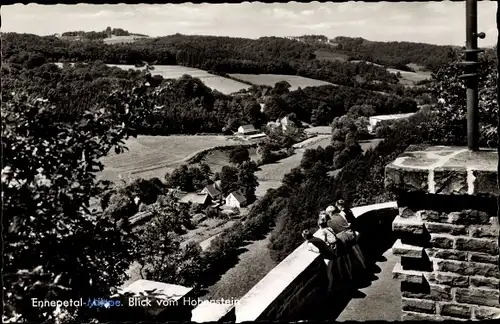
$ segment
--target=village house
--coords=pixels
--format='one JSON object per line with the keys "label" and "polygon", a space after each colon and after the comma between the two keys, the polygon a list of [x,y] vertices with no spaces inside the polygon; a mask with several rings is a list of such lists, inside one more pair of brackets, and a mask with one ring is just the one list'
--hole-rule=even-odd
{"label": "village house", "polygon": [[287,129],[291,129],[295,127],[296,127],[295,123],[288,118],[289,117],[285,117],[281,119],[280,123],[283,131],[286,131]]}
{"label": "village house", "polygon": [[250,135],[254,134],[259,133],[259,130],[256,130],[254,126],[250,124],[246,125],[244,125],[239,127],[238,129],[238,133],[241,135]]}
{"label": "village house", "polygon": [[222,200],[222,192],[216,187],[215,182],[214,184],[208,185],[201,191],[202,194],[206,194],[210,196],[212,201],[217,201]]}
{"label": "village house", "polygon": [[227,196],[225,200],[226,202],[226,206],[231,207],[241,208],[246,206],[247,202],[246,197],[245,199],[244,195],[237,191],[234,191]]}

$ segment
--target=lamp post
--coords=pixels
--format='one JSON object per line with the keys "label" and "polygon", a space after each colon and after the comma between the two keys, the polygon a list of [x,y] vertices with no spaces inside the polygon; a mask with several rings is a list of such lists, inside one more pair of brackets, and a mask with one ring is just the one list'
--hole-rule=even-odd
{"label": "lamp post", "polygon": [[477,48],[477,38],[485,39],[485,33],[477,33],[477,0],[466,0],[466,38],[465,61],[460,63],[466,67],[466,73],[460,76],[460,78],[465,79],[467,88],[467,140],[469,150],[475,151],[479,150],[479,132],[478,109],[478,66],[481,64],[478,60],[478,54],[485,51]]}
{"label": "lamp post", "polygon": [[[500,2],[497,3],[497,7],[496,20],[498,33],[497,40],[497,49],[496,47],[497,54],[497,103],[500,109],[500,74],[498,71],[500,71],[500,48],[499,50],[500,44]],[[497,150],[500,157],[500,110],[499,108],[498,119],[499,123],[497,129]],[[500,224],[499,217],[500,219],[500,195],[497,199],[497,224]],[[499,159],[497,170],[497,182],[500,190],[500,161]],[[498,246],[500,246],[500,230],[498,236]],[[498,266],[500,270],[500,257],[498,262]],[[500,295],[499,297],[499,304],[500,302]],[[500,289],[500,283],[499,286]]]}

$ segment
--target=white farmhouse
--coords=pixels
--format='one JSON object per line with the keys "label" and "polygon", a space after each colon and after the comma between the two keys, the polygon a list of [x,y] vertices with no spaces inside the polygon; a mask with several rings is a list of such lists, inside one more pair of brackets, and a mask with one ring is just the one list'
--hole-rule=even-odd
{"label": "white farmhouse", "polygon": [[250,125],[244,125],[239,127],[238,129],[238,133],[242,135],[250,135],[255,134],[260,132],[254,128],[256,127],[252,126],[254,125],[248,124]]}
{"label": "white farmhouse", "polygon": [[235,191],[234,191],[227,196],[225,200],[226,200],[226,206],[231,207],[236,207],[238,208],[245,207],[247,202],[246,198],[239,192]]}

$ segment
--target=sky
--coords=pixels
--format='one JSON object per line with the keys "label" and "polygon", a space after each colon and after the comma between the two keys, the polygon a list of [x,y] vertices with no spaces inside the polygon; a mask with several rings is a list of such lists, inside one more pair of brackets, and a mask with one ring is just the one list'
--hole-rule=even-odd
{"label": "sky", "polygon": [[[16,4],[1,7],[2,32],[13,32],[46,35],[78,30],[89,31],[102,31],[108,26],[155,37],[178,33],[190,35],[209,35],[254,38],[265,36],[298,36],[307,34],[324,35],[330,38],[338,36],[360,37],[375,41],[403,41],[420,42],[444,45],[465,45],[465,2],[435,2],[366,3],[360,2],[328,3],[298,3],[294,2],[270,4],[256,2],[235,4],[141,4],[93,5],[89,4],[61,5]],[[496,3],[492,1],[479,1],[478,6],[478,30],[486,33],[486,38],[479,41],[479,46],[494,46],[497,37],[496,20]]]}

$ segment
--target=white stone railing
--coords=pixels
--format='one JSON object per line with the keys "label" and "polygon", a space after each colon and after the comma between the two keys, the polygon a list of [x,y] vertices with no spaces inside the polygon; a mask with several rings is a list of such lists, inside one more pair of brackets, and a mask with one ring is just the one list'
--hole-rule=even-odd
{"label": "white stone railing", "polygon": [[[234,312],[237,323],[248,321],[255,321],[260,319],[264,319],[268,316],[277,318],[282,314],[286,314],[299,304],[296,303],[303,301],[313,294],[318,289],[316,280],[319,279],[314,274],[320,275],[322,272],[311,268],[316,268],[321,263],[315,262],[321,256],[308,250],[307,243],[303,243],[272,270],[245,295],[239,301],[234,307],[228,307],[223,310],[219,307],[211,311],[210,307],[206,306],[202,309],[192,311],[196,322],[204,322],[220,320],[230,312]],[[390,202],[388,203],[377,204],[358,207],[353,208],[352,211],[355,217],[377,210],[397,209],[397,202]],[[312,275],[299,277],[306,271]]]}

